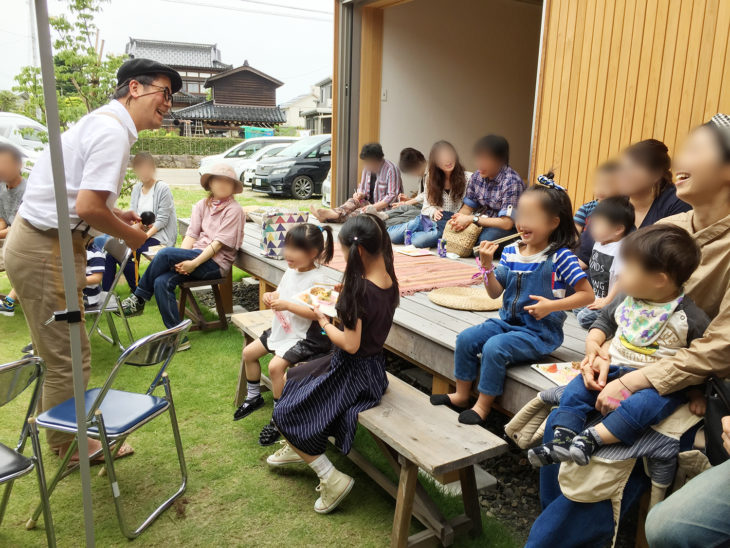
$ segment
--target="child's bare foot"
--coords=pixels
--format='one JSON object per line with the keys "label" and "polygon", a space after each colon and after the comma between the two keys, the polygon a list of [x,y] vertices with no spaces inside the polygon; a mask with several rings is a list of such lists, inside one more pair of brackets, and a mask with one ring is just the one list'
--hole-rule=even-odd
{"label": "child's bare foot", "polygon": [[310,213],[315,216],[319,222],[325,222],[327,221],[326,214],[325,215],[326,210],[320,208],[316,208],[313,204],[311,207],[310,205]]}
{"label": "child's bare foot", "polygon": [[466,409],[468,405],[468,398],[461,398],[456,392],[451,394],[435,394],[430,397],[430,401],[432,405],[446,405],[460,411]]}

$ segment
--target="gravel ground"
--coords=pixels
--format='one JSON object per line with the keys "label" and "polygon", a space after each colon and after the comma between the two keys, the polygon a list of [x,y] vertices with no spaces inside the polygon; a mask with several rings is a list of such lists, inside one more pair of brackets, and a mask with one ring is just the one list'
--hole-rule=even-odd
{"label": "gravel ground", "polygon": [[[496,518],[510,528],[518,540],[525,541],[531,526],[541,511],[539,500],[539,472],[530,465],[524,452],[510,442],[508,451],[498,457],[488,460],[480,465],[498,481],[495,489],[484,492],[479,499],[487,515]],[[430,395],[430,381],[421,374],[414,374],[412,364],[394,354],[387,353],[388,371],[424,392]],[[258,285],[240,281],[233,285],[234,304],[240,305],[249,311],[258,310]],[[634,541],[637,521],[637,512],[634,508],[622,521],[616,544],[616,548],[631,548],[635,545]],[[504,436],[504,426],[510,418],[494,410],[488,417],[486,428],[497,435]],[[212,292],[199,293],[199,301],[209,307],[214,307]]]}

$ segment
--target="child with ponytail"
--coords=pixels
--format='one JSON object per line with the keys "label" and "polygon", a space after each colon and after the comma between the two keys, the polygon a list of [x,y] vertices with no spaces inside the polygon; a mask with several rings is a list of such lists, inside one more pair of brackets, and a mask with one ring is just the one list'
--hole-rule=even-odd
{"label": "child with ponytail", "polygon": [[[234,420],[242,419],[265,404],[260,392],[261,367],[259,359],[270,353],[275,354],[268,363],[275,408],[283,390],[286,370],[297,363],[308,361],[329,353],[331,349],[330,339],[324,334],[317,321],[317,313],[305,305],[294,300],[295,296],[318,284],[325,283],[325,277],[319,265],[329,263],[332,258],[334,245],[331,226],[320,227],[307,222],[296,226],[287,232],[284,244],[284,256],[288,267],[283,276],[276,291],[264,294],[262,301],[275,312],[271,328],[265,331],[260,338],[245,347],[242,354],[247,380],[247,398],[234,414]],[[258,442],[263,446],[271,445],[281,436],[272,421],[262,429]]]}
{"label": "child with ponytail", "polygon": [[339,234],[339,241],[347,261],[343,283],[336,307],[341,329],[331,323],[329,319],[317,310],[319,325],[336,347],[333,354],[297,367],[289,372],[282,396],[274,412],[274,421],[285,439],[281,448],[266,460],[272,468],[305,462],[316,472],[320,480],[317,490],[320,495],[313,508],[318,513],[329,513],[345,498],[352,488],[355,480],[336,469],[324,453],[330,436],[335,437],[335,444],[345,455],[350,451],[356,430],[359,413],[378,404],[388,385],[383,349],[399,299],[399,291],[394,269],[392,248],[384,222],[374,215],[365,214],[347,219]]}

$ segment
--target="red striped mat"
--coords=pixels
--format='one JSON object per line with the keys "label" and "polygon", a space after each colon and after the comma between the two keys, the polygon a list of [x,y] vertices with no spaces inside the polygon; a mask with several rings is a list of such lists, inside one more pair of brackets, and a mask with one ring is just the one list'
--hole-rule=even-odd
{"label": "red striped mat", "polygon": [[[472,275],[479,271],[475,263],[467,264],[457,261],[438,257],[434,255],[412,257],[399,253],[394,253],[394,265],[399,284],[400,292],[402,296],[443,287],[468,286],[480,283],[481,279],[472,279]],[[335,253],[333,259],[328,266],[344,273],[346,263],[339,246],[335,246]]]}

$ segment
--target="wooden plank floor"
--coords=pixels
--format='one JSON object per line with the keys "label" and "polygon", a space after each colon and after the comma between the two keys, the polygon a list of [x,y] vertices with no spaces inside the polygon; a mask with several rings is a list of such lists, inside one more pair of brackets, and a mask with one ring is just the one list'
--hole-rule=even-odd
{"label": "wooden plank floor", "polygon": [[[387,348],[440,377],[453,381],[453,351],[458,333],[489,318],[498,316],[497,312],[472,312],[449,309],[432,303],[424,291],[410,296],[402,297],[394,318],[394,325],[385,344]],[[239,252],[235,263],[237,267],[273,285],[278,285],[286,266],[286,262],[265,258],[260,253],[261,228],[257,223],[247,222],[245,227],[243,244]],[[538,391],[554,386],[547,379],[527,366],[515,366],[508,369],[504,395],[501,404],[505,410],[514,413]],[[585,346],[586,331],[579,327],[573,314],[569,314],[564,328],[565,338],[563,345],[548,358],[557,361],[578,361],[582,359]],[[324,266],[326,276],[333,282],[339,282],[342,276],[340,272]],[[180,219],[181,230],[186,229],[188,219]],[[336,235],[341,225],[331,225]],[[472,259],[458,259],[470,263]]]}

